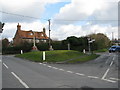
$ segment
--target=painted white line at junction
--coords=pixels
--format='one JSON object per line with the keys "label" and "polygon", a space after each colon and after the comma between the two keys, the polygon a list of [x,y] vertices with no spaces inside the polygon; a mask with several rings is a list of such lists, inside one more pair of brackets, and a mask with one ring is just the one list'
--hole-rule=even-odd
{"label": "painted white line at junction", "polygon": [[57,69],[59,68],[53,67],[51,68],[56,69]]}
{"label": "painted white line at junction", "polygon": [[109,72],[110,69],[108,68],[102,78],[102,79],[106,79],[104,78],[106,77],[108,72]]}
{"label": "painted white line at junction", "polygon": [[66,72],[73,73],[72,71],[68,71]]}
{"label": "painted white line at junction", "polygon": [[1,63],[3,61],[1,60],[0,60]]}
{"label": "painted white line at junction", "polygon": [[8,70],[8,66],[4,63],[3,64]]}
{"label": "painted white line at junction", "polygon": [[43,63],[38,63],[41,64]]}
{"label": "painted white line at junction", "polygon": [[110,64],[110,68],[112,66],[113,62],[113,60]]}
{"label": "painted white line at junction", "polygon": [[113,62],[115,59],[115,57],[113,57]]}
{"label": "painted white line at junction", "polygon": [[100,77],[92,76],[87,76],[90,78],[95,78],[96,79]]}
{"label": "painted white line at junction", "polygon": [[117,82],[112,80],[106,79],[100,79],[106,81],[113,83],[115,83]]}
{"label": "painted white line at junction", "polygon": [[75,73],[75,74],[83,76],[86,76],[83,74],[79,73]]}
{"label": "painted white line at junction", "polygon": [[116,81],[120,80],[120,79],[116,78],[110,78],[110,79],[114,80],[118,80]]}
{"label": "painted white line at junction", "polygon": [[61,71],[66,71],[63,69],[58,69]]}
{"label": "painted white line at junction", "polygon": [[17,78],[22,85],[26,88],[29,88],[27,84],[20,79],[14,72],[10,72],[16,77],[14,78]]}
{"label": "painted white line at junction", "polygon": [[50,67],[53,67],[48,65],[47,67],[52,68]]}

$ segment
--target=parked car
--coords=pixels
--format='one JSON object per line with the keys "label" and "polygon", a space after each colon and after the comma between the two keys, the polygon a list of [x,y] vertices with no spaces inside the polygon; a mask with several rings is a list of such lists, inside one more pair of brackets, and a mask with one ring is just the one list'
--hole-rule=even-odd
{"label": "parked car", "polygon": [[109,49],[110,54],[112,52],[120,52],[120,46],[111,46]]}

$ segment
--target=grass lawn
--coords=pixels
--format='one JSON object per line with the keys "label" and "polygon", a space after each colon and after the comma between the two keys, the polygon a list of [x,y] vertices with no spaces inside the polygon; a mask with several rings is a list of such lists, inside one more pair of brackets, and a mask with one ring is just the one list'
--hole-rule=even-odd
{"label": "grass lawn", "polygon": [[95,59],[101,55],[91,54],[93,55],[87,55],[78,59],[73,60],[66,62],[69,63],[73,63],[84,62],[89,61]]}
{"label": "grass lawn", "polygon": [[[93,59],[97,57],[97,55],[93,54],[95,55],[87,55],[87,58],[85,53],[84,55],[82,52],[80,52],[72,50],[56,50],[52,51],[45,51],[46,53],[46,58],[45,62],[59,62],[64,61],[78,57],[83,57],[81,59],[77,59],[79,58],[72,60],[75,61],[87,61]],[[26,59],[37,62],[43,62],[42,57],[43,52],[41,51],[38,51],[34,52],[30,52],[22,54],[16,55],[16,57],[18,57]]]}
{"label": "grass lawn", "polygon": [[101,49],[94,51],[96,53],[105,52],[109,50],[107,49]]}

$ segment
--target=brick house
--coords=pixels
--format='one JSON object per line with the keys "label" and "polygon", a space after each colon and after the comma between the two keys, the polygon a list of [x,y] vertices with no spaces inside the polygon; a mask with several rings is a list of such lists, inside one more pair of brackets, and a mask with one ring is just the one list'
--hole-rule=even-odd
{"label": "brick house", "polygon": [[44,27],[42,32],[37,32],[30,30],[29,31],[21,30],[21,24],[20,26],[18,22],[17,29],[16,33],[13,39],[13,45],[16,45],[14,46],[19,45],[26,41],[30,43],[33,43],[33,39],[35,38],[35,42],[37,43],[42,42],[47,42],[49,38],[47,37],[45,28]]}

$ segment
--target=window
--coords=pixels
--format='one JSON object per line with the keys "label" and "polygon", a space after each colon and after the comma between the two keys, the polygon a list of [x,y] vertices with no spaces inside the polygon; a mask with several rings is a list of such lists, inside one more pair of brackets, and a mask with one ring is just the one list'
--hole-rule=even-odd
{"label": "window", "polygon": [[45,36],[43,34],[40,36]]}
{"label": "window", "polygon": [[29,35],[33,35],[33,33],[29,33]]}

